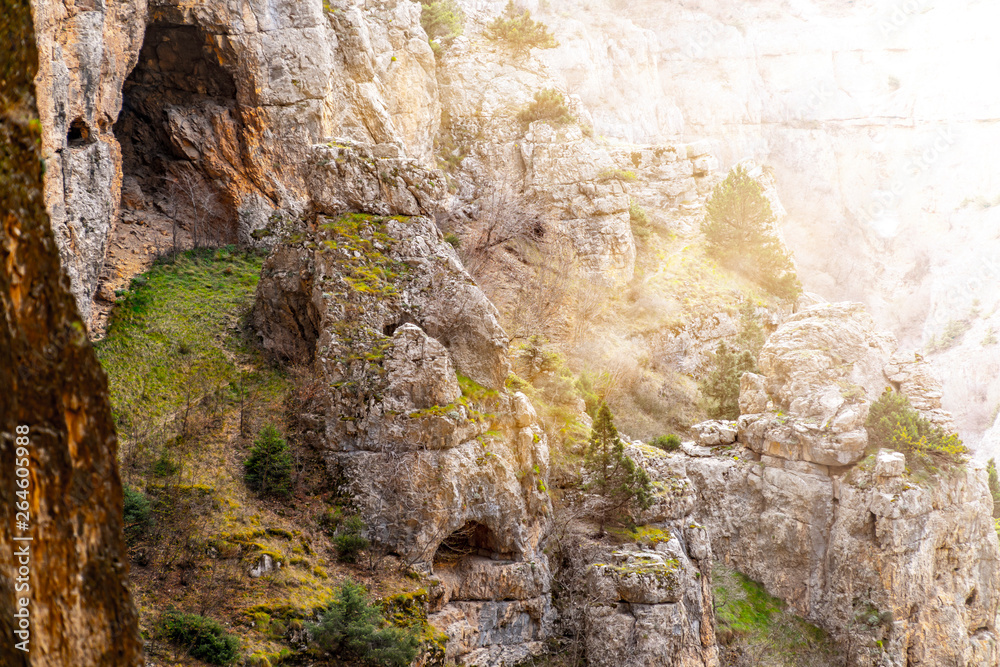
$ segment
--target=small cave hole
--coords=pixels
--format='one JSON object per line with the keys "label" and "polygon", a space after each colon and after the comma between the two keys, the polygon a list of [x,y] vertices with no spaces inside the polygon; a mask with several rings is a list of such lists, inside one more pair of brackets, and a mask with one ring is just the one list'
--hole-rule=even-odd
{"label": "small cave hole", "polygon": [[383,334],[388,337],[391,337],[399,328],[405,324],[416,324],[409,316],[402,316],[400,319],[386,323],[382,328]]}
{"label": "small cave hole", "polygon": [[973,606],[976,602],[977,598],[977,590],[973,589],[967,597],[965,601],[966,606],[969,607]]}
{"label": "small cave hole", "polygon": [[514,554],[502,548],[494,533],[489,527],[477,522],[469,521],[442,541],[437,550],[433,559],[434,567],[452,567],[469,557],[484,557],[496,560],[514,560]]}
{"label": "small cave hole", "polygon": [[71,147],[81,147],[93,143],[95,140],[89,127],[83,119],[78,117],[71,122],[69,128],[67,135],[67,144]]}

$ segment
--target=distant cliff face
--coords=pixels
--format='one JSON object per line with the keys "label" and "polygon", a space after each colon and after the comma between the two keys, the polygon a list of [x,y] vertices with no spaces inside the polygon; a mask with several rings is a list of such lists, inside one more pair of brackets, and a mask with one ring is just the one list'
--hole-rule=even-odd
{"label": "distant cliff face", "polygon": [[[864,302],[876,321],[912,348],[926,347],[945,385],[945,402],[968,440],[975,443],[994,419],[1000,399],[1000,353],[991,334],[1000,328],[995,290],[1000,246],[995,236],[1000,188],[993,173],[991,151],[1000,139],[1000,108],[990,88],[975,73],[1000,66],[992,41],[997,9],[985,3],[804,2],[800,3],[666,2],[623,0],[606,3],[538,4],[543,20],[553,26],[562,46],[538,55],[590,109],[596,134],[633,141],[709,138],[724,167],[748,156],[772,167],[788,214],[782,228],[806,288],[830,298]],[[996,451],[999,438],[984,448]]]}
{"label": "distant cliff face", "polygon": [[928,419],[944,424],[949,416],[939,409],[940,388],[926,377],[926,364],[897,352],[892,337],[878,332],[859,304],[820,304],[800,312],[781,325],[769,339],[760,357],[764,376],[744,375],[740,401],[742,415],[736,425],[738,449],[712,456],[705,449],[687,448],[694,456],[680,457],[695,497],[693,515],[706,526],[715,556],[763,583],[799,613],[834,634],[851,663],[860,665],[955,664],[995,665],[1000,657],[994,620],[1000,603],[1000,549],[992,517],[992,502],[983,465],[973,462],[953,471],[921,477],[902,453],[883,450],[867,456],[868,436],[863,426],[872,402],[887,384],[895,384]]}
{"label": "distant cliff face", "polygon": [[[49,667],[72,665],[113,667],[142,665],[142,646],[136,612],[125,585],[128,571],[122,534],[122,492],[117,469],[116,442],[104,374],[91,347],[59,261],[59,252],[44,207],[38,126],[33,79],[38,66],[29,5],[25,2],[5,2],[0,13],[0,31],[9,39],[0,73],[4,83],[0,142],[0,302],[0,452],[4,481],[0,493],[4,516],[0,532],[0,660],[1,664]],[[27,609],[27,634],[15,637],[14,630],[25,631],[19,620]],[[30,472],[27,477],[15,476],[15,465]],[[27,489],[14,485],[16,479],[27,479]],[[26,640],[27,653],[13,646]],[[20,514],[16,503],[24,503],[28,509]],[[29,528],[17,528],[26,517]]]}

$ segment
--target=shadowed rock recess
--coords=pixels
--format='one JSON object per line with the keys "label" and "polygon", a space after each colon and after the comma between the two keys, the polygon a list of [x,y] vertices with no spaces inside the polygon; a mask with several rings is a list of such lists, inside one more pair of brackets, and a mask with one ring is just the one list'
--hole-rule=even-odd
{"label": "shadowed rock recess", "polygon": [[[116,441],[108,399],[106,377],[93,352],[60,264],[58,251],[43,204],[38,122],[32,81],[38,65],[28,2],[6,1],[0,5],[0,33],[5,41],[0,67],[2,124],[0,130],[0,310],[0,462],[2,466],[0,547],[0,663],[6,667],[134,666],[143,665],[136,610],[125,586],[128,568],[122,536],[122,493],[117,470]],[[30,530],[14,532],[17,491],[14,481],[17,425],[30,427]],[[14,614],[24,596],[30,600],[30,653],[15,649]],[[14,573],[21,562],[13,553],[26,544],[31,548],[29,590],[15,589]],[[30,543],[12,539],[30,535]]]}

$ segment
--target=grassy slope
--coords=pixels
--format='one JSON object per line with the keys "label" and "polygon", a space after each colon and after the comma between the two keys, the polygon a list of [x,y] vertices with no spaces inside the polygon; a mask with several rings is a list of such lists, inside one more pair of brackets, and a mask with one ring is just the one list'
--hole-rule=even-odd
{"label": "grassy slope", "polygon": [[762,667],[796,667],[800,665],[823,667],[844,664],[825,632],[790,612],[783,601],[768,594],[764,587],[741,574],[717,563],[713,569],[713,586],[718,636],[723,649],[724,665],[752,665]]}
{"label": "grassy slope", "polygon": [[[354,565],[338,563],[327,516],[339,514],[338,499],[318,455],[299,442],[288,417],[295,392],[309,381],[302,374],[271,365],[243,332],[242,322],[251,307],[263,257],[225,248],[184,253],[174,261],[160,262],[135,280],[120,298],[105,339],[98,344],[98,354],[109,375],[113,405],[122,440],[123,478],[133,487],[146,492],[153,501],[156,524],[141,537],[130,539],[131,585],[139,607],[144,636],[155,639],[148,652],[162,664],[198,664],[177,649],[157,640],[156,626],[161,613],[170,607],[214,617],[242,638],[243,655],[264,655],[273,663],[297,649],[293,640],[304,619],[326,604],[338,582],[348,577],[366,584],[379,597],[412,593],[418,584],[386,569],[375,578],[365,562]],[[296,462],[295,491],[288,500],[263,500],[248,492],[242,480],[242,466],[257,430],[268,421],[287,433]],[[254,579],[247,572],[265,552],[283,565],[276,572]],[[240,434],[241,392],[247,428]]]}

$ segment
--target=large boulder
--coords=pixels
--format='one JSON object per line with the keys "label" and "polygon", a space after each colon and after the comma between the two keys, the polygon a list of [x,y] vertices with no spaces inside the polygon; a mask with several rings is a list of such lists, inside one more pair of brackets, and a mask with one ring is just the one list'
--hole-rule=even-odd
{"label": "large boulder", "polygon": [[757,453],[829,466],[848,466],[863,457],[868,440],[864,425],[871,402],[878,398],[888,383],[883,371],[896,347],[893,336],[877,331],[871,318],[860,304],[838,303],[812,306],[788,318],[768,339],[760,355],[761,376],[747,375],[741,382],[741,409],[761,411],[740,416],[739,425],[741,442]]}

